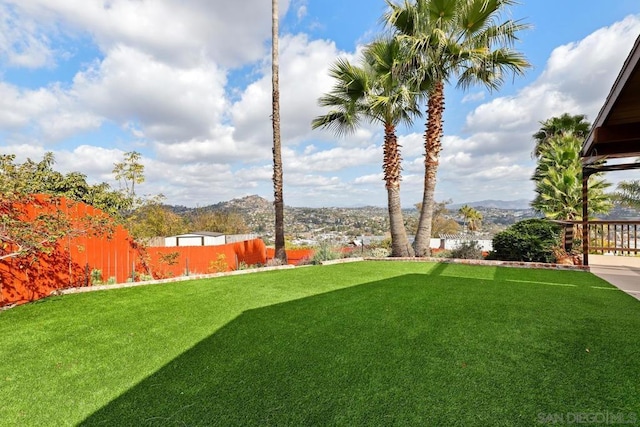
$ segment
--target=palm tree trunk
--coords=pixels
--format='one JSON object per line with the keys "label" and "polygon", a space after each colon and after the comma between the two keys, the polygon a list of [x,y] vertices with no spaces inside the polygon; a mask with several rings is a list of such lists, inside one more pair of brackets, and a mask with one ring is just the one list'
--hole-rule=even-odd
{"label": "palm tree trunk", "polygon": [[400,148],[395,133],[395,128],[391,125],[385,125],[384,156],[383,167],[388,199],[388,208],[390,224],[390,229],[392,245],[392,257],[414,257],[414,252],[408,241],[402,212],[400,196],[401,164]]}
{"label": "palm tree trunk", "polygon": [[444,109],[444,83],[441,81],[436,83],[434,89],[430,95],[427,108],[427,113],[428,117],[426,126],[425,139],[425,169],[424,186],[422,206],[414,246],[415,252],[417,256],[430,256],[430,242],[433,213],[435,202],[434,196],[437,179],[437,172],[439,164],[439,157],[441,149],[441,136],[443,132],[442,120]]}
{"label": "palm tree trunk", "polygon": [[272,0],[272,114],[273,136],[273,162],[274,166],[273,173],[275,217],[275,257],[286,264],[287,258],[285,249],[284,226],[283,174],[281,151],[280,118],[279,91],[279,72],[278,49],[279,21],[278,0]]}

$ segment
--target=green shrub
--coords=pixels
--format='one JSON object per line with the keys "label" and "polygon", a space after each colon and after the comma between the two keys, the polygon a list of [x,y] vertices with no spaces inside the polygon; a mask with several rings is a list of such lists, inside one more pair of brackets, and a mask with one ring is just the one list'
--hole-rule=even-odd
{"label": "green shrub", "polygon": [[562,229],[559,225],[543,219],[528,219],[517,223],[506,229],[506,230],[495,235],[493,239],[493,251],[490,258],[494,259],[512,261],[537,262],[551,263],[555,261],[554,248],[561,246],[561,235]]}
{"label": "green shrub", "polygon": [[237,267],[237,270],[245,270],[249,269],[254,268],[253,266],[248,264],[244,261],[240,261]]}
{"label": "green shrub", "polygon": [[278,258],[274,258],[267,260],[267,261],[265,265],[268,267],[281,266],[285,264],[283,261]]}
{"label": "green shrub", "polygon": [[384,247],[375,247],[371,248],[367,248],[367,255],[376,258],[385,258],[390,256],[391,252],[388,248]]}
{"label": "green shrub", "polygon": [[102,272],[100,269],[92,269],[90,274],[91,284],[95,285],[99,285],[103,283],[103,279]]}
{"label": "green shrub", "polygon": [[462,242],[457,248],[453,249],[450,253],[450,258],[463,259],[483,259],[482,249],[477,241],[470,241],[466,242]]}
{"label": "green shrub", "polygon": [[451,254],[452,253],[451,250],[438,250],[432,252],[431,256],[435,258],[453,258]]}
{"label": "green shrub", "polygon": [[338,259],[342,257],[342,254],[327,242],[321,242],[315,250],[312,259],[312,264],[319,264],[323,261],[326,261]]}

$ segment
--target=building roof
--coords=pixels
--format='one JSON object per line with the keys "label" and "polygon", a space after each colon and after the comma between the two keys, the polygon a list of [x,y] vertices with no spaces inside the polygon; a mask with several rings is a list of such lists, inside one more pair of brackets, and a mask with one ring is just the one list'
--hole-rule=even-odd
{"label": "building roof", "polygon": [[166,238],[185,237],[201,236],[210,237],[219,237],[224,235],[223,233],[215,232],[203,231],[199,231],[197,232],[187,233],[178,235],[170,236]]}
{"label": "building roof", "polygon": [[608,96],[593,125],[592,129],[583,146],[581,154],[584,164],[588,165],[606,158],[622,158],[640,156],[640,35],[636,41],[619,74]]}

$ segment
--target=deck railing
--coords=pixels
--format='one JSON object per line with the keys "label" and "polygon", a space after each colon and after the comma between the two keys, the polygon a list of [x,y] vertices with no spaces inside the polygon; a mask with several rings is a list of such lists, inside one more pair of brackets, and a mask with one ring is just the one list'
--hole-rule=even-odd
{"label": "deck railing", "polygon": [[620,220],[614,221],[607,221],[595,220],[588,222],[589,228],[589,252],[595,254],[635,255],[640,254],[640,221],[624,221]]}
{"label": "deck railing", "polygon": [[[583,255],[583,262],[588,266],[588,254],[601,254],[627,256],[636,256],[640,255],[640,220],[592,220],[588,222],[587,230],[588,240],[588,253]],[[565,249],[568,251],[575,247],[574,236],[575,238],[584,240],[585,236],[582,231],[583,225],[581,221],[553,221],[564,226],[564,230],[563,241]]]}

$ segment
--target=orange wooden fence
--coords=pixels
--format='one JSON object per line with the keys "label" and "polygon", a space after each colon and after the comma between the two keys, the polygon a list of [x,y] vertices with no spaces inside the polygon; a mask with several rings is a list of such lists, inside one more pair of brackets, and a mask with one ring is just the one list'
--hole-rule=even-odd
{"label": "orange wooden fence", "polygon": [[[117,225],[109,236],[91,229],[85,234],[61,239],[50,254],[40,254],[36,257],[20,257],[8,258],[0,261],[0,306],[23,303],[45,297],[57,290],[66,288],[92,285],[92,271],[99,271],[103,282],[121,283],[132,280],[139,280],[145,275],[160,278],[200,273],[200,274],[238,269],[242,263],[247,265],[264,264],[268,258],[263,240],[257,239],[220,246],[159,248],[141,248],[123,227]],[[101,211],[83,203],[71,202],[63,199],[47,205],[45,196],[38,196],[39,204],[52,210],[61,209],[72,222],[78,222],[87,216],[95,217],[104,215]],[[33,220],[36,214],[34,207],[27,205],[24,210],[26,220]]]}
{"label": "orange wooden fence", "polygon": [[[292,265],[298,265],[302,261],[313,258],[314,250],[312,249],[286,249],[287,259],[287,264]],[[275,248],[267,248],[267,260],[273,259],[275,256]]]}
{"label": "orange wooden fence", "polygon": [[[120,226],[113,226],[110,233],[90,227],[84,233],[60,239],[49,254],[38,254],[37,256],[8,258],[0,261],[0,306],[23,303],[47,296],[57,289],[89,285],[92,269],[102,270],[104,277],[114,277],[116,281],[125,281],[133,267],[140,258],[141,251],[133,241],[126,230]],[[82,203],[69,201],[65,198],[53,199],[43,196],[36,196],[35,201],[21,209],[23,219],[28,222],[33,220],[39,214],[61,211],[70,223],[72,228],[81,228],[80,224],[86,225],[84,219],[88,217],[95,218],[106,217],[102,211]]]}
{"label": "orange wooden fence", "polygon": [[243,264],[247,266],[266,263],[266,250],[264,242],[260,239],[254,239],[225,245],[207,246],[160,247],[152,247],[146,248],[149,270],[154,278],[161,278],[174,277],[193,274],[205,274],[236,270],[241,268]]}

